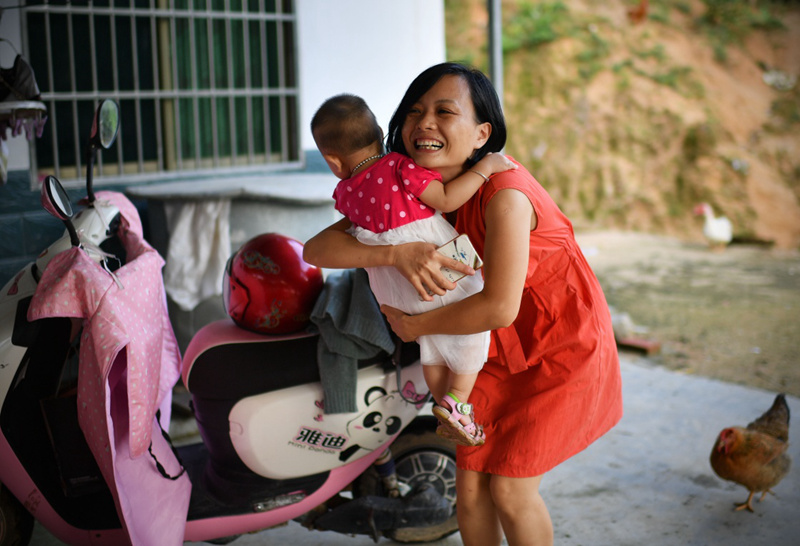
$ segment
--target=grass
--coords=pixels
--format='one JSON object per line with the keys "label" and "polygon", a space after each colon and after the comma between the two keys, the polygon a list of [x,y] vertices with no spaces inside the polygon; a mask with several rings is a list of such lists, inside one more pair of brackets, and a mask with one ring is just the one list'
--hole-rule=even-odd
{"label": "grass", "polygon": [[577,35],[585,44],[585,48],[575,56],[578,63],[578,70],[579,74],[583,80],[589,81],[599,72],[605,68],[603,61],[609,55],[611,48],[608,41],[601,37],[594,27],[590,26],[588,31],[577,33]]}
{"label": "grass", "polygon": [[716,60],[723,63],[727,61],[727,48],[733,45],[741,45],[749,33],[754,29],[771,30],[777,30],[785,27],[780,20],[772,11],[772,4],[761,3],[757,8],[748,0],[704,0],[706,10],[697,21],[699,29],[707,36],[711,44]]}
{"label": "grass", "polygon": [[538,3],[523,2],[511,17],[505,18],[503,29],[503,53],[509,53],[521,49],[531,49],[543,44],[551,42],[565,35],[570,23],[569,10],[563,2],[559,1]]}

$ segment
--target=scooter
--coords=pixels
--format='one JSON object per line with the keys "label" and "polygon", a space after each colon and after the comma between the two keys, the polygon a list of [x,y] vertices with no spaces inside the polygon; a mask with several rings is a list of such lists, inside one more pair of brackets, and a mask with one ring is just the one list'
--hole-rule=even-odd
{"label": "scooter", "polygon": [[[180,467],[164,469],[165,454],[141,457],[159,470],[162,480],[189,480],[191,492],[182,531],[182,540],[228,543],[240,535],[296,521],[312,529],[390,538],[398,542],[433,542],[455,532],[455,445],[435,434],[435,419],[423,409],[427,400],[417,344],[396,342],[397,350],[358,363],[356,394],[358,409],[354,413],[325,414],[317,359],[318,334],[308,331],[269,336],[244,330],[228,319],[209,324],[196,334],[183,357],[181,372],[202,440],[175,447],[170,442],[166,417],[161,435],[153,434],[150,447],[168,445]],[[118,193],[111,199],[96,199],[91,183],[96,152],[111,147],[118,130],[119,107],[112,101],[103,101],[97,109],[87,150],[87,206],[74,215],[69,197],[55,177],[46,177],[42,187],[42,206],[66,225],[66,232],[4,286],[0,298],[0,546],[29,544],[35,518],[58,539],[69,544],[116,545],[136,542],[124,526],[119,497],[132,491],[114,492],[88,443],[78,417],[81,343],[87,323],[63,317],[28,320],[29,309],[49,263],[60,254],[71,250],[91,259],[122,290],[127,251],[119,236],[120,202],[129,202]]]}

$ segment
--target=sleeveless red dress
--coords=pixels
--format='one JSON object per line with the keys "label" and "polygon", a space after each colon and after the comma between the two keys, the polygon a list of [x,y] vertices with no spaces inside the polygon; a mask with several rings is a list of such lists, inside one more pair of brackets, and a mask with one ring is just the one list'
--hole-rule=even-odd
{"label": "sleeveless red dress", "polygon": [[621,375],[609,309],[600,285],[575,240],[572,225],[543,188],[521,164],[517,170],[496,174],[458,212],[456,231],[467,233],[480,255],[484,255],[486,206],[499,190],[514,189],[526,195],[534,207],[538,220],[537,228],[530,233],[528,269],[519,314],[511,326],[493,331],[488,361],[480,373],[469,400],[474,405],[477,422],[484,425],[487,439],[483,447],[458,447],[457,460],[458,468],[511,477],[531,477],[541,475],[588,446],[615,425],[622,417]]}

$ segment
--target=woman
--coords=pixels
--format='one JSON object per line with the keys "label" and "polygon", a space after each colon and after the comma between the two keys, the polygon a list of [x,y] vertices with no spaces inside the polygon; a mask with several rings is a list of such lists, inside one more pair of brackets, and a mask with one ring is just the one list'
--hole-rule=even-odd
{"label": "woman", "polygon": [[[476,448],[458,447],[457,499],[458,519],[465,546],[499,544],[504,533],[510,545],[552,545],[553,531],[549,513],[538,489],[544,473],[588,446],[618,422],[622,414],[621,383],[618,359],[607,304],[597,281],[575,241],[572,226],[543,189],[521,165],[517,170],[496,174],[457,212],[456,231],[467,233],[484,261],[484,290],[455,304],[411,317],[389,306],[381,307],[395,332],[406,342],[428,334],[468,334],[492,329],[489,359],[478,377],[471,399],[486,431],[486,444]],[[444,63],[425,70],[411,84],[389,124],[388,149],[408,155],[418,164],[441,173],[444,182],[454,179],[489,152],[499,152],[505,144],[505,124],[497,94],[484,74],[455,63]],[[349,221],[341,220],[305,244],[305,261],[330,268],[394,266],[410,281],[423,299],[430,299],[428,289],[439,296],[455,286],[440,274],[440,266],[471,272],[424,243],[379,247],[363,246],[347,233]],[[433,392],[438,400],[444,393]]]}

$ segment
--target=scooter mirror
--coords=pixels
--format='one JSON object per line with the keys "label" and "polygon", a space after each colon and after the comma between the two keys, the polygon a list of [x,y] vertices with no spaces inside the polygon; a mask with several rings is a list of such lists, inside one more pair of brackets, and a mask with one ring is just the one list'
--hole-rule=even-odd
{"label": "scooter mirror", "polygon": [[52,215],[61,220],[68,220],[72,218],[73,212],[68,195],[56,177],[52,176],[47,176],[44,180],[41,190],[41,202],[44,208]]}
{"label": "scooter mirror", "polygon": [[100,148],[106,149],[110,148],[116,138],[120,126],[119,111],[119,106],[115,101],[108,99],[104,99],[100,104],[95,112],[93,120],[91,133],[88,142],[86,153],[87,198],[90,206],[95,202],[95,195],[93,189],[93,173],[97,150]]}
{"label": "scooter mirror", "polygon": [[72,246],[80,246],[80,240],[74,227],[71,221],[73,214],[73,210],[68,195],[58,179],[51,175],[44,179],[41,190],[41,202],[46,211],[55,217],[63,221],[70,236]]}
{"label": "scooter mirror", "polygon": [[101,102],[96,111],[89,143],[92,148],[100,147],[107,149],[111,147],[117,135],[119,127],[119,107],[115,101],[107,99]]}

